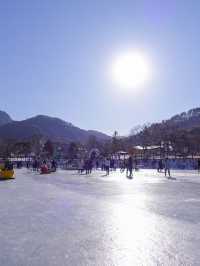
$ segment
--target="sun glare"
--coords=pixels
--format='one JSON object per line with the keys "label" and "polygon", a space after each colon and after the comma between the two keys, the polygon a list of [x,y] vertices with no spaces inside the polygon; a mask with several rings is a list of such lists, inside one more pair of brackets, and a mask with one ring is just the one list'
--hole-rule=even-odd
{"label": "sun glare", "polygon": [[139,88],[143,86],[150,80],[151,76],[151,69],[149,61],[147,57],[143,54],[139,52],[127,52],[116,57],[113,62],[112,65],[112,78],[113,82],[119,86],[120,88],[127,89],[132,89]]}

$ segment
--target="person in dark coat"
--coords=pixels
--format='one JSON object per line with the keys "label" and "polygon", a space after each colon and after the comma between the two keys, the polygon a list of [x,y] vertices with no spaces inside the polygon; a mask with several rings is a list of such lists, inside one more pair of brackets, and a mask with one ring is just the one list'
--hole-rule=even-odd
{"label": "person in dark coat", "polygon": [[132,156],[129,156],[127,164],[127,169],[129,173],[128,177],[131,178],[132,178],[133,174],[133,160]]}

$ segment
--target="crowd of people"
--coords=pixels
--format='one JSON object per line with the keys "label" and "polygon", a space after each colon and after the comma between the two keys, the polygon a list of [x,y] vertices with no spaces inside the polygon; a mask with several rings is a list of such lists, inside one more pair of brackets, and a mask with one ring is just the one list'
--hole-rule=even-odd
{"label": "crowd of people", "polygon": [[171,159],[167,157],[158,160],[152,159],[137,159],[131,155],[126,159],[115,159],[107,157],[91,160],[93,159],[85,159],[87,160],[82,159],[78,160],[78,174],[91,174],[93,170],[98,169],[106,172],[106,175],[110,175],[110,171],[115,171],[119,168],[121,173],[126,172],[126,176],[129,178],[133,178],[133,171],[137,171],[140,169],[155,169],[159,173],[164,173],[165,176],[169,178],[171,177],[171,169],[189,169],[187,170],[197,169],[200,174],[200,159],[194,160],[196,159],[190,159],[186,160],[180,159]]}
{"label": "crowd of people", "polygon": [[[127,157],[129,158],[123,160],[119,159],[113,159],[108,157],[97,159],[82,159],[76,160],[77,167],[76,166],[74,166],[75,170],[76,168],[78,169],[78,173],[81,174],[87,174],[85,175],[91,174],[93,170],[98,169],[104,171],[105,171],[106,175],[110,175],[110,171],[115,171],[119,168],[121,173],[126,172],[126,176],[131,179],[132,177],[133,179],[133,171],[138,171],[140,167],[141,168],[147,168],[147,161],[138,160],[132,156]],[[157,162],[152,161],[148,168],[152,168],[157,169],[158,172],[164,172],[165,176],[171,177],[171,160],[167,158],[155,161]],[[71,163],[72,166],[72,162],[69,162],[68,163],[68,169],[70,168],[69,165]],[[199,170],[200,168],[200,160],[199,162]]]}
{"label": "crowd of people", "polygon": [[[131,179],[133,176],[133,172],[142,169],[155,169],[159,173],[163,173],[167,177],[171,177],[171,169],[197,169],[200,174],[200,159],[186,159],[188,160],[180,159],[171,159],[166,157],[162,159],[138,159],[131,155],[129,157],[124,159],[100,156],[96,158],[77,159],[71,160],[62,160],[62,163],[57,161],[53,159],[44,160],[38,159],[29,160],[26,162],[26,167],[34,172],[38,171],[41,173],[47,173],[56,172],[58,165],[64,169],[71,169],[78,170],[78,174],[84,174],[88,175],[92,173],[93,170],[102,170],[106,175],[110,175],[110,171],[115,171],[119,168],[121,173],[126,172],[126,176]],[[14,164],[15,167],[20,168],[25,165],[22,161],[18,161],[14,163],[5,163],[5,167],[12,164],[12,169]]]}

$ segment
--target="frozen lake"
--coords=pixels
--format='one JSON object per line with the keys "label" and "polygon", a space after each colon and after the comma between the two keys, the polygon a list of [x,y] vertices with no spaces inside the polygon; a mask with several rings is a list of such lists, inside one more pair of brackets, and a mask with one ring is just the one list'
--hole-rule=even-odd
{"label": "frozen lake", "polygon": [[89,176],[79,176],[75,172],[65,171],[59,171],[55,174],[43,175],[32,173],[25,169],[16,171],[16,180],[0,182],[0,266],[46,266],[59,265],[87,266],[94,265],[101,266],[174,265],[200,265],[200,257],[199,253],[200,241],[200,175],[193,171],[172,171],[173,176],[177,179],[168,180],[154,170],[142,170],[134,174],[134,179],[130,180],[125,177],[125,173],[121,174],[119,172],[113,173],[108,177],[104,176],[102,172],[96,172]]}

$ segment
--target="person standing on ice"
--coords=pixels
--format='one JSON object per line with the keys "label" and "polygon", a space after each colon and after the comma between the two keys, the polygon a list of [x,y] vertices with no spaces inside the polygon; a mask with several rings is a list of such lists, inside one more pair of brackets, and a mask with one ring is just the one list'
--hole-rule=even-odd
{"label": "person standing on ice", "polygon": [[78,173],[81,174],[83,173],[84,169],[84,160],[82,159],[81,158],[78,162]]}
{"label": "person standing on ice", "polygon": [[158,166],[157,171],[160,172],[161,172],[163,168],[163,163],[161,158],[158,162]]}
{"label": "person standing on ice", "polygon": [[200,173],[200,159],[197,160],[197,165],[198,173]]}
{"label": "person standing on ice", "polygon": [[169,179],[171,177],[170,168],[170,162],[168,158],[165,158],[164,164],[165,174],[165,178],[167,175],[168,174]]}
{"label": "person standing on ice", "polygon": [[133,168],[133,160],[132,156],[129,156],[127,164],[127,168],[129,172],[129,173],[128,177],[131,178],[132,178]]}
{"label": "person standing on ice", "polygon": [[110,160],[107,158],[106,158],[104,163],[105,165],[106,175],[109,175],[110,171]]}

